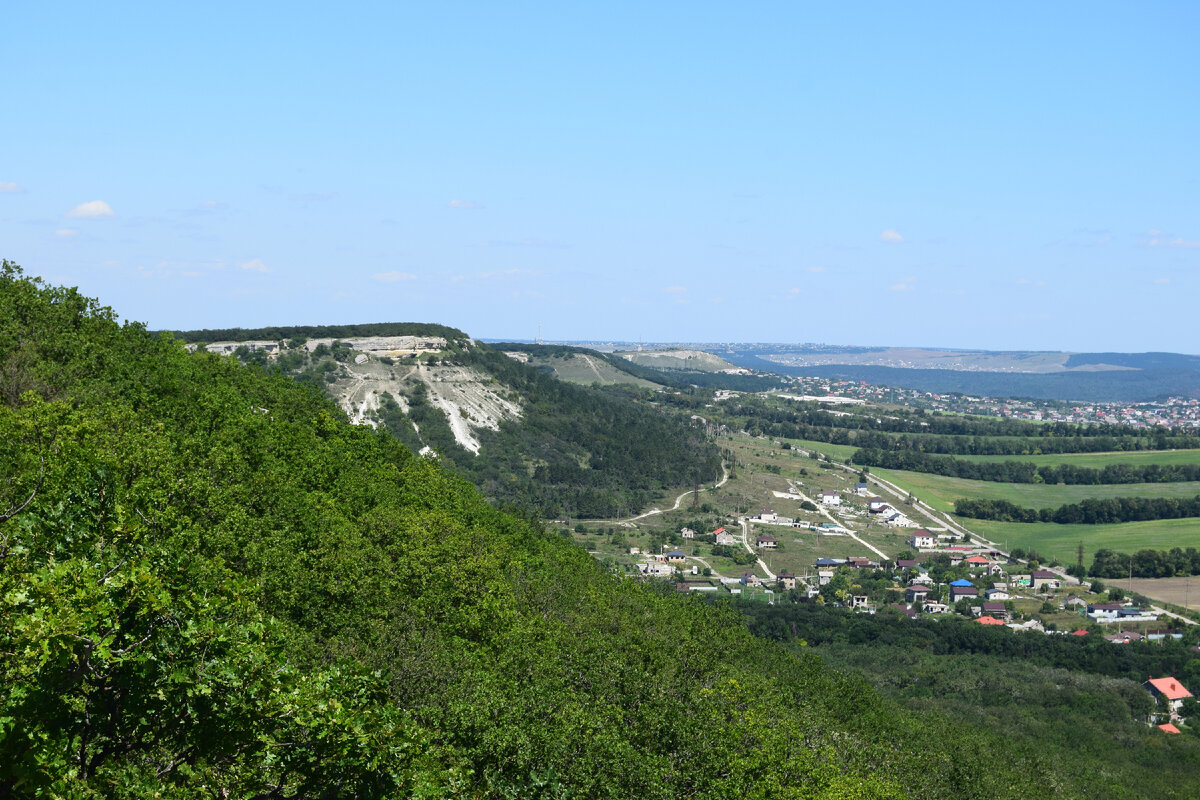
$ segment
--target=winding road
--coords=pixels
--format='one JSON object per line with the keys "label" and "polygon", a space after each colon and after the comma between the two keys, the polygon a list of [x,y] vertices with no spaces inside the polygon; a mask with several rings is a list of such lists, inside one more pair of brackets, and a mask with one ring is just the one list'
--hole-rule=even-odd
{"label": "winding road", "polygon": [[[623,522],[633,522],[651,516],[664,513],[663,509],[654,508],[639,515],[620,521]],[[714,490],[723,486],[729,480],[729,474],[724,464],[722,464],[722,469],[723,475],[722,479],[711,487],[703,487],[699,491],[708,491],[710,488]],[[689,490],[680,494],[676,499],[672,507],[668,511],[678,510],[684,498],[692,494],[694,490]]]}

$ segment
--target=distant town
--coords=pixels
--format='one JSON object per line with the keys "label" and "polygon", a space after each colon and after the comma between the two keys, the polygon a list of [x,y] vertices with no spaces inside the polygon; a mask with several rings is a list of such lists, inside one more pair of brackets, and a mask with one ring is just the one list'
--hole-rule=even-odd
{"label": "distant town", "polygon": [[810,399],[844,400],[894,404],[949,413],[973,414],[1036,421],[1064,422],[1083,424],[1113,424],[1140,427],[1200,428],[1200,399],[1185,397],[1171,397],[1161,400],[1142,402],[1096,402],[1076,403],[1048,400],[1026,399],[1003,399],[954,394],[942,394],[895,387],[872,385],[862,381],[832,381],[827,378],[791,378],[794,389]]}

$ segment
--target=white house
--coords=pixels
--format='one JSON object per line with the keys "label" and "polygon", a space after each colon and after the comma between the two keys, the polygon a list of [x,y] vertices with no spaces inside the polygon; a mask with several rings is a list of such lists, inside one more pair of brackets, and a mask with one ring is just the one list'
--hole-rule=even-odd
{"label": "white house", "polygon": [[675,569],[673,566],[662,562],[651,562],[638,565],[639,571],[647,577],[668,577],[674,573]]}
{"label": "white house", "polygon": [[923,529],[918,529],[908,540],[909,545],[917,549],[931,549],[935,547],[937,541],[934,535]]}
{"label": "white house", "polygon": [[822,492],[819,496],[820,501],[823,505],[834,506],[841,506],[841,497],[839,493],[835,492]]}
{"label": "white house", "polygon": [[731,534],[720,528],[716,535],[715,543],[718,545],[733,545],[737,543],[737,539]]}
{"label": "white house", "polygon": [[1087,608],[1087,615],[1095,620],[1100,621],[1116,620],[1119,612],[1123,607],[1118,603],[1105,603],[1101,604],[1089,604]]}
{"label": "white house", "polygon": [[890,504],[881,498],[877,497],[872,497],[868,499],[868,509],[869,513],[881,513],[891,507]]}

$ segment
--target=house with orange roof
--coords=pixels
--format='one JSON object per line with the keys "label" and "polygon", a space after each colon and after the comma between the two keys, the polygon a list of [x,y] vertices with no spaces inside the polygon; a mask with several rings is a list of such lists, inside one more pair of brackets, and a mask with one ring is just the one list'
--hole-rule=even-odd
{"label": "house with orange roof", "polygon": [[1165,723],[1156,726],[1161,730],[1169,734],[1177,734],[1181,733],[1180,729],[1179,729],[1174,725],[1170,723]]}
{"label": "house with orange roof", "polygon": [[983,625],[987,625],[1002,626],[1006,625],[1005,621],[998,619],[994,617],[985,615],[978,618],[975,621]]}
{"label": "house with orange roof", "polygon": [[1177,715],[1183,700],[1194,696],[1178,681],[1172,677],[1163,677],[1157,679],[1151,678],[1144,684],[1153,695],[1162,699],[1173,716]]}

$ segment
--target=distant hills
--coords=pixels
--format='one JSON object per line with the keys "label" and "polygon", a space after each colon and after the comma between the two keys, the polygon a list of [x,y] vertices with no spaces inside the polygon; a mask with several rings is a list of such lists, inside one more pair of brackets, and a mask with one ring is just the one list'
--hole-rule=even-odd
{"label": "distant hills", "polygon": [[739,366],[784,374],[861,381],[931,392],[1066,401],[1106,401],[1129,402],[1147,401],[1168,396],[1200,397],[1200,356],[1168,353],[1063,353],[948,351],[913,348],[833,348],[753,344],[712,346],[706,349]]}
{"label": "distant hills", "polygon": [[[1129,353],[1102,352],[1076,353],[1050,351],[994,351],[908,347],[871,347],[816,344],[742,343],[643,343],[572,341],[575,350],[587,352],[601,351],[658,371],[661,378],[674,377],[692,385],[761,390],[767,388],[764,373],[858,381],[943,394],[957,393],[989,397],[1091,402],[1145,402],[1171,396],[1200,397],[1200,356],[1165,352]],[[731,368],[743,368],[758,373],[737,387],[725,371]],[[698,353],[710,354],[712,362],[693,356]]]}

